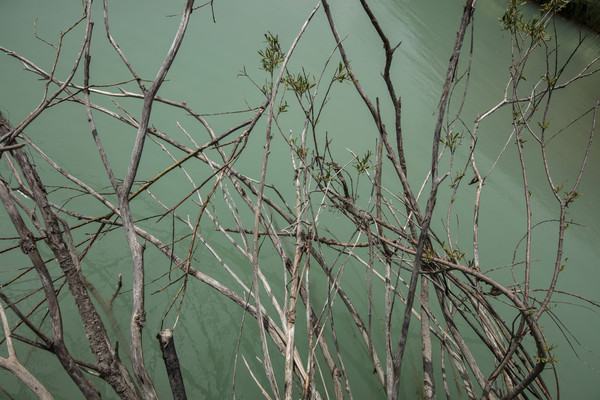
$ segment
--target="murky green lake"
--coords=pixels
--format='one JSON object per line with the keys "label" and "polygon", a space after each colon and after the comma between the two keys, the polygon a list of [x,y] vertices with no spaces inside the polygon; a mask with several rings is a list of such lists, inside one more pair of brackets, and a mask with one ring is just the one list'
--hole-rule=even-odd
{"label": "murky green lake", "polygon": [[[194,12],[182,49],[159,95],[184,102],[205,115],[259,106],[263,95],[239,72],[244,69],[259,82],[265,80],[257,51],[264,47],[264,33],[277,34],[286,50],[315,3],[309,0],[214,1],[214,23],[208,6]],[[382,0],[372,4],[392,42],[401,42],[392,71],[403,105],[403,127],[411,183],[420,188],[429,168],[435,113],[462,10],[461,1],[432,1]],[[191,285],[176,336],[189,398],[231,398],[232,369],[242,315],[239,308],[204,285]],[[600,347],[597,340],[600,324],[600,313],[559,294],[554,314],[562,325],[545,316],[544,333],[557,348],[554,352],[562,399],[600,399]],[[525,231],[523,186],[517,152],[512,142],[490,175],[482,200],[480,235],[481,264],[488,270],[511,264],[515,250]],[[566,231],[566,270],[560,275],[558,289],[600,301],[600,267],[600,140],[593,144],[580,190],[584,195],[569,207],[569,216],[576,223]],[[177,16],[185,2],[123,0],[110,2],[111,32],[142,78],[153,79],[180,21]],[[503,0],[480,1],[475,16],[471,81],[461,120],[471,127],[476,117],[502,100],[509,74],[510,35],[500,29],[499,19],[505,7]],[[12,49],[48,71],[53,65],[55,50],[34,36],[34,20],[38,36],[56,44],[59,33],[67,29],[82,13],[79,1],[0,0],[0,46]],[[46,112],[25,131],[49,156],[98,189],[110,186],[91,139],[84,109],[65,103]],[[337,24],[357,76],[371,97],[386,96],[382,74],[383,49],[357,1],[334,2]],[[331,94],[321,129],[332,138],[332,151],[343,160],[375,148],[373,123],[351,85],[339,85]],[[149,249],[146,255],[148,272],[147,365],[162,399],[171,396],[155,338],[174,291],[159,291],[165,284],[169,264],[159,252]],[[0,52],[0,109],[16,126],[41,100],[43,84],[16,61]],[[109,298],[122,272],[125,287],[131,286],[130,257],[121,231],[109,233],[85,258],[84,268],[102,295]],[[559,135],[548,147],[555,181],[571,182],[580,165],[590,131],[590,114]],[[318,75],[335,45],[324,14],[320,10],[296,50],[289,69]],[[107,42],[103,28],[101,2],[97,1],[92,64],[93,81],[98,85],[127,81],[131,77]],[[551,121],[561,126],[593,107],[600,94],[599,74],[562,91],[551,111]],[[57,398],[73,398],[78,391],[51,356],[19,345],[20,358]],[[478,167],[487,173],[512,133],[510,112],[501,112],[481,124],[478,142]],[[582,33],[588,35],[566,72],[573,74],[600,54],[600,38],[562,20],[556,22],[561,43],[559,59],[566,60]],[[534,145],[527,149],[531,162],[528,167],[535,223],[556,218],[558,211]],[[98,114],[98,121],[106,149],[118,176],[127,168],[135,131]],[[548,221],[536,228],[533,254],[535,287],[544,288],[552,271],[557,224]],[[367,351],[359,347],[345,362],[354,382],[354,399],[385,397],[375,377],[361,368],[368,363]],[[452,233],[471,257],[474,189],[461,192],[453,206]],[[183,137],[177,121],[202,143],[207,134],[194,125],[189,116],[160,105],[153,110],[151,124],[171,135]],[[420,383],[420,345],[417,337],[408,352],[401,398],[416,398]],[[289,151],[276,136],[271,161],[283,165],[269,174],[268,182],[293,191]],[[236,163],[236,168],[259,180],[265,130],[258,129],[247,145],[255,147]],[[161,148],[150,142],[138,178],[144,181],[170,165]],[[257,369],[261,368],[253,356],[261,353],[254,320],[245,324],[240,350]],[[57,71],[58,78],[65,76],[80,45],[81,26],[65,40]],[[14,251],[0,255],[0,285],[13,278],[27,261]],[[8,373],[0,370],[0,398],[30,399],[31,394]],[[239,359],[236,386],[237,398],[255,399],[261,395]],[[233,265],[248,261],[227,249],[228,243],[208,228],[202,234]],[[166,203],[181,198],[180,185],[188,184],[180,177],[155,189]],[[121,328],[127,335],[131,295],[125,292],[114,302]],[[444,226],[451,189],[444,184],[433,225],[438,229]],[[223,131],[246,117],[235,114],[206,117],[217,132]],[[210,253],[202,250],[198,268],[218,278],[225,275]],[[284,132],[300,133],[303,120],[292,114],[280,120]],[[535,53],[529,70],[532,86],[545,67],[543,55]],[[345,273],[344,280],[356,280],[357,291],[364,288],[365,270],[359,265]],[[87,213],[102,212],[100,205],[76,198],[68,204]],[[38,286],[34,275],[9,288],[15,296]],[[135,204],[133,213],[162,212],[149,197]],[[14,235],[4,209],[0,213],[0,237]],[[159,226],[146,222],[169,242],[171,221],[162,221]],[[76,315],[64,315],[66,327],[75,332],[82,330]],[[118,105],[138,114],[141,103],[123,98]],[[86,341],[73,337],[67,345],[85,355]],[[61,179],[39,163],[49,184],[61,185]],[[351,346],[358,333],[348,328],[348,337],[340,339],[343,346]],[[517,268],[490,272],[494,278],[522,272]],[[197,181],[204,179],[211,171],[194,169]],[[108,100],[97,95],[93,101],[114,108]],[[281,267],[276,254],[265,254],[265,263],[271,258]],[[383,183],[389,188],[400,185],[391,178]],[[551,385],[553,370],[547,369],[544,376]],[[195,218],[192,205],[181,212]],[[3,161],[0,170],[8,175],[7,164]],[[135,91],[133,84],[121,85]],[[56,196],[70,197],[58,190]],[[458,108],[459,94],[452,108]]]}

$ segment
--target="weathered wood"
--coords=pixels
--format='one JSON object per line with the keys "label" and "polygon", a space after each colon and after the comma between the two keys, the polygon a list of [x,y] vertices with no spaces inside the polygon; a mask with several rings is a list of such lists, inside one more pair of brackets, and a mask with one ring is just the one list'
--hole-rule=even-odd
{"label": "weathered wood", "polygon": [[46,388],[20,363],[17,357],[12,343],[10,330],[4,308],[0,302],[0,317],[2,321],[3,329],[9,357],[5,358],[0,357],[0,367],[6,369],[15,375],[19,379],[41,400],[52,400],[53,398]]}
{"label": "weathered wood", "polygon": [[64,369],[82,392],[89,399],[100,399],[100,394],[90,381],[85,377],[76,365],[63,340],[63,328],[60,308],[51,277],[47,269],[44,261],[39,252],[32,233],[28,228],[18,211],[12,200],[4,180],[0,178],[0,199],[19,235],[21,249],[31,260],[40,279],[46,299],[52,327],[52,338],[48,344],[53,350]]}
{"label": "weathered wood", "polygon": [[156,334],[159,341],[161,350],[174,400],[186,400],[187,398],[185,387],[180,368],[179,360],[177,355],[172,331],[168,328]]}
{"label": "weathered wood", "polygon": [[[46,196],[46,191],[41,179],[25,153],[20,149],[14,149],[10,152],[17,162],[29,187],[30,193],[39,208],[45,228],[45,241],[65,275],[69,290],[73,296],[92,351],[96,358],[101,375],[122,399],[138,399],[139,395],[132,378],[112,347],[104,325],[86,289],[83,276],[75,261],[76,254],[72,254],[64,238],[59,223],[59,219],[53,210]],[[52,280],[38,251],[36,243],[32,240],[33,236],[20,216],[10,197],[8,187],[0,180],[0,194],[6,210],[20,235],[23,250],[30,256],[44,286],[47,301],[53,324],[52,347],[67,371],[76,382],[87,398],[100,398],[99,392],[81,373],[64,345],[60,307],[54,291]],[[2,126],[11,127],[1,114],[0,121]]]}

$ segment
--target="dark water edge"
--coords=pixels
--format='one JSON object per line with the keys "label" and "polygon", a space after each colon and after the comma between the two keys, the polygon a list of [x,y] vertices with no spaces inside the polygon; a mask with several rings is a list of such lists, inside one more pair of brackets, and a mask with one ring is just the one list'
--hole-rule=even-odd
{"label": "dark water edge", "polygon": [[[596,0],[572,0],[558,13],[563,17],[588,28],[599,34],[600,34],[600,1]],[[536,3],[543,4],[547,3],[547,0],[535,0]]]}

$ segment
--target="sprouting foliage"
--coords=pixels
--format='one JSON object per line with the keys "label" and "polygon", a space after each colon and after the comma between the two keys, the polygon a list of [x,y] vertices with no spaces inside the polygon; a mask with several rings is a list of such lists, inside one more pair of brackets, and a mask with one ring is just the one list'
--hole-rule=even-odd
{"label": "sprouting foliage", "polygon": [[339,62],[338,68],[337,68],[333,79],[336,81],[341,83],[347,81],[351,81],[350,73],[348,71],[348,66],[343,64],[342,62]]}
{"label": "sprouting foliage", "polygon": [[566,267],[567,261],[568,261],[568,257],[566,258],[565,259],[561,265],[560,270],[561,273]]}
{"label": "sprouting foliage", "polygon": [[575,191],[565,192],[566,197],[565,200],[566,207],[567,206],[573,201],[577,198],[581,196],[584,193],[576,191]]}
{"label": "sprouting foliage", "polygon": [[305,159],[307,157],[308,153],[308,149],[307,147],[303,147],[301,142],[299,142],[297,138],[293,138],[289,141],[292,147],[296,153],[301,159]]}
{"label": "sprouting foliage", "polygon": [[325,168],[321,169],[321,172],[317,173],[316,176],[317,181],[324,184],[329,184],[333,178],[335,171],[334,167],[330,164],[328,162],[325,167]]}
{"label": "sprouting foliage", "polygon": [[[106,228],[112,216],[119,212],[121,221],[130,225],[126,232],[137,271],[148,271],[154,274],[164,274],[147,264],[141,263],[139,239],[130,238],[128,231],[135,235],[133,228],[144,241],[149,243],[167,256],[167,264],[179,267],[181,278],[165,281],[164,295],[174,295],[171,306],[180,300],[180,310],[188,285],[206,284],[218,290],[221,296],[228,297],[241,307],[242,319],[247,315],[257,319],[258,325],[262,329],[260,341],[264,350],[275,344],[285,362],[281,372],[274,370],[266,354],[258,354],[254,357],[262,367],[270,382],[274,397],[328,397],[329,386],[334,386],[336,397],[344,397],[342,383],[346,381],[348,397],[353,397],[350,389],[350,373],[363,378],[373,371],[381,386],[375,394],[386,391],[387,398],[398,399],[400,383],[406,380],[405,375],[401,375],[404,350],[416,342],[423,352],[423,360],[439,360],[440,354],[448,354],[448,371],[454,371],[446,377],[444,364],[423,365],[423,377],[442,373],[443,381],[437,384],[450,396],[448,385],[461,378],[459,391],[467,389],[470,397],[478,397],[477,388],[491,388],[492,392],[481,394],[480,398],[517,398],[522,395],[512,389],[528,390],[535,397],[549,397],[543,375],[532,376],[532,372],[542,373],[532,361],[537,360],[538,364],[557,362],[551,353],[555,348],[549,346],[542,333],[539,318],[553,308],[552,293],[555,289],[555,282],[546,288],[547,300],[541,301],[535,297],[545,288],[532,282],[529,294],[520,288],[530,285],[530,274],[519,275],[522,264],[527,270],[533,262],[526,251],[526,260],[520,260],[521,250],[513,252],[512,274],[496,274],[494,261],[487,257],[489,249],[481,252],[479,244],[486,241],[494,246],[499,230],[493,229],[489,240],[485,229],[479,230],[480,201],[484,189],[483,183],[496,164],[487,172],[488,157],[475,148],[478,122],[501,107],[506,113],[500,112],[502,118],[508,117],[512,133],[506,137],[506,146],[514,141],[516,146],[522,146],[531,137],[527,154],[527,163],[535,145],[549,142],[538,134],[538,126],[543,132],[552,126],[549,121],[557,117],[548,112],[537,118],[536,112],[543,108],[543,102],[552,98],[548,93],[557,88],[557,81],[563,70],[551,67],[553,63],[546,63],[546,72],[524,68],[531,49],[541,45],[545,47],[547,60],[558,52],[554,42],[547,42],[546,26],[551,15],[566,4],[566,0],[553,0],[541,7],[539,14],[530,18],[530,10],[524,8],[525,1],[508,0],[509,8],[501,19],[505,29],[511,32],[513,57],[504,98],[500,104],[482,115],[472,128],[461,110],[454,119],[452,93],[459,93],[459,79],[448,78],[442,92],[448,95],[449,108],[439,107],[438,114],[446,129],[440,138],[437,127],[435,132],[433,165],[423,185],[420,163],[412,167],[414,159],[430,156],[420,151],[422,146],[415,146],[412,140],[427,133],[423,123],[415,129],[411,123],[402,130],[400,91],[396,92],[389,71],[383,73],[388,89],[382,97],[375,90],[371,99],[364,93],[347,57],[340,51],[341,62],[335,67],[336,54],[333,50],[320,70],[289,70],[284,65],[286,53],[282,50],[278,36],[269,32],[264,34],[265,42],[263,49],[257,51],[260,57],[261,82],[254,81],[244,70],[239,74],[250,80],[262,94],[277,92],[278,96],[261,100],[258,104],[244,98],[248,107],[243,110],[226,110],[214,117],[217,125],[211,127],[213,118],[204,119],[196,118],[200,129],[209,131],[211,137],[209,143],[189,152],[129,197],[124,195],[132,188],[124,188],[124,181],[137,182],[137,166],[141,159],[143,146],[135,146],[140,149],[135,168],[128,168],[127,179],[113,178],[109,162],[103,160],[114,190],[106,194],[78,184],[86,194],[99,199],[111,208],[111,214],[97,216],[95,208],[87,215],[72,212],[67,208],[69,199],[62,202],[64,212],[69,220],[63,221],[65,237],[69,231],[68,226],[73,221],[78,229],[83,216],[91,224],[98,224],[98,230],[90,224],[91,230],[75,231],[76,238],[83,240],[96,231],[98,237]],[[434,210],[435,202],[445,201],[446,195],[437,189],[447,176],[453,189],[449,204],[464,196],[458,190],[466,172],[472,170],[476,174],[470,184],[479,183],[475,192],[475,217],[473,221],[473,235],[464,240],[464,228],[460,228],[462,212],[453,210],[472,206],[468,202],[448,207],[447,220],[442,223],[446,235],[439,235],[441,226],[436,222],[439,206]],[[142,222],[172,214],[170,245],[160,242],[163,225],[154,227],[159,235],[153,235],[133,220],[129,206],[135,196],[145,190],[167,213],[157,212],[145,203],[131,203]],[[341,96],[333,96],[331,90],[339,82],[353,83],[350,90],[356,89],[367,109],[345,106],[343,116],[331,120],[328,112],[323,112],[327,103],[346,100]],[[39,230],[35,235],[22,232],[25,237],[42,237],[59,234],[44,229],[36,221],[38,213],[58,223],[58,214],[50,214],[50,202],[43,197],[29,201],[37,208],[29,210],[26,202],[19,203],[22,217],[28,216],[31,222],[27,224]],[[471,346],[491,350],[491,358],[503,359],[502,368],[482,382],[471,372],[479,369],[479,358],[470,355]],[[555,179],[547,179],[561,207],[559,226],[564,230],[575,222],[564,219],[564,208],[582,194],[578,190],[579,177],[576,184],[554,186]],[[343,139],[361,134],[361,148],[350,161],[337,159],[338,147],[345,147],[346,143],[337,142],[334,148],[325,129],[332,129],[346,134]],[[271,138],[279,139],[279,133],[286,141],[286,151],[291,154],[295,190],[290,190],[290,182],[281,182],[271,172],[288,171],[290,166],[269,156],[282,149],[271,145]],[[347,339],[357,338],[360,342],[341,348],[336,346],[336,353],[330,355],[326,340],[337,335],[336,329],[346,329],[347,324],[327,324],[335,318],[339,320],[346,319],[357,328],[357,335],[350,335]],[[176,136],[163,133],[153,128],[139,131],[140,138],[145,139],[147,130],[166,153],[179,153],[188,146],[176,140]],[[76,102],[82,105],[78,92],[69,92],[70,88],[81,87],[84,94],[97,90],[85,81],[75,86],[77,73],[71,86],[65,84],[56,97],[46,108],[65,102]],[[183,176],[190,184],[173,181],[164,184],[168,198],[166,202],[157,197],[164,192],[162,188],[150,192],[147,186],[161,179],[168,172],[176,168],[183,172]],[[119,370],[109,372],[123,375],[116,390],[132,383],[131,388],[135,389],[135,379],[128,377],[126,366],[120,366],[120,359],[112,357],[118,349],[109,348],[105,351],[99,346],[97,353],[102,352],[111,357]],[[462,60],[471,55],[460,49],[468,28],[474,2],[468,1],[464,10],[464,22],[458,30],[456,46]],[[364,370],[353,369],[365,367],[361,363],[346,373],[343,367],[344,357],[352,357],[358,350],[371,356],[371,366],[368,361]],[[20,174],[35,183],[37,178],[33,174],[35,167],[19,170],[13,166],[10,180],[16,187]],[[346,122],[352,123],[354,116],[360,117],[363,111],[370,111],[374,124],[365,129],[360,125],[347,127]],[[345,267],[352,275],[365,266],[365,282],[369,281],[368,292],[364,290],[362,281],[341,278]],[[435,382],[427,382],[425,377],[423,387],[416,388],[423,398],[431,399],[442,396],[441,392],[433,393]],[[164,107],[176,107],[174,116],[179,116],[182,109],[197,117],[201,110],[194,110],[185,103],[169,100]],[[422,324],[421,337],[414,340],[404,328],[416,316]],[[17,198],[1,176],[0,192],[9,202],[8,210],[13,211],[12,203]],[[14,165],[24,162],[26,155],[3,139],[0,149],[6,144],[12,149],[0,155],[8,157],[20,156]],[[555,274],[566,268],[567,259],[563,254],[562,238],[556,248],[558,260],[565,260],[562,264],[554,263]],[[386,35],[380,33],[383,46],[386,52],[386,65],[391,66],[393,50]],[[180,311],[174,315],[176,307],[170,307],[162,317],[161,324],[179,321]],[[441,171],[440,162],[445,159],[437,150],[443,146],[451,155],[449,171]],[[0,238],[9,242],[0,252],[5,252],[22,247],[18,237]],[[314,380],[314,372],[322,373],[317,362],[321,359],[333,360],[327,377],[327,371]],[[216,260],[199,260],[197,250],[205,246]],[[53,250],[75,260],[76,248],[62,247]],[[83,279],[72,279],[68,284],[80,289],[77,293],[87,294]],[[524,188],[530,198],[534,189],[537,195],[547,195],[525,181]],[[530,218],[525,238],[534,237],[533,229],[537,220]],[[214,237],[202,236],[202,229],[212,225],[216,228]],[[208,275],[212,270],[212,263],[218,265],[219,283]],[[451,60],[451,70],[458,71],[463,66],[454,55]],[[255,166],[257,155],[263,158],[259,182]],[[51,74],[41,74],[41,69],[31,64],[30,71],[38,74],[46,81]],[[140,304],[146,289],[136,292],[133,288],[130,292]],[[279,375],[284,375],[284,395],[278,396]],[[533,92],[518,95],[519,86],[533,86]],[[343,40],[335,35],[335,50],[343,50]],[[525,70],[530,77],[541,77],[541,81],[526,84]],[[389,339],[390,346],[385,346],[375,345],[381,336]],[[32,246],[54,245],[51,240],[32,242]],[[151,124],[150,115],[143,112],[137,119]],[[174,199],[183,199],[170,209],[163,205]],[[143,370],[143,364],[130,357],[131,365]],[[482,347],[477,340],[462,340],[469,337],[481,338],[487,345]],[[527,217],[531,217],[539,208],[529,206]],[[193,215],[185,214],[197,210],[196,225],[192,226]],[[312,343],[306,358],[294,354],[306,354],[306,343]],[[128,121],[115,111],[112,116],[123,122]],[[297,329],[301,322],[307,322],[307,330]],[[113,95],[117,98],[133,95],[123,92]],[[484,353],[481,359],[488,366],[489,355]],[[531,242],[536,248],[531,254],[538,254],[537,239]],[[565,87],[571,81],[569,77],[561,77]],[[13,133],[0,131],[0,137],[6,138]],[[482,283],[490,286],[489,292],[482,292]],[[397,116],[394,128],[390,129],[392,116]],[[46,292],[49,296],[56,292],[52,285]],[[180,330],[186,340],[191,330]],[[517,223],[515,228],[521,236],[522,225]],[[161,316],[148,314],[156,323]],[[86,269],[80,268],[74,271],[82,276]],[[454,226],[450,218],[456,216],[456,236]],[[390,139],[395,132],[396,149]],[[190,245],[187,250],[180,244],[189,241]],[[14,295],[16,301],[21,292],[18,287]],[[143,279],[136,278],[140,287],[144,287]],[[106,337],[105,344],[119,337]],[[282,77],[281,82],[274,80],[275,73]],[[229,232],[239,232],[239,241]],[[251,335],[254,330],[245,329],[244,335]],[[90,120],[92,136],[97,132]],[[101,147],[91,148],[92,152],[103,151]],[[55,343],[49,339],[46,344],[51,348]],[[289,110],[288,118],[278,117]],[[119,264],[111,272],[121,272]],[[288,104],[290,96],[298,103]],[[315,297],[309,293],[320,293],[326,295]],[[315,71],[325,71],[320,75],[311,75]],[[136,94],[131,100],[145,98]],[[296,321],[297,311],[306,311],[305,316],[299,313]],[[142,351],[141,335],[137,344]],[[51,281],[42,277],[42,285]],[[335,297],[339,306],[332,308]],[[527,324],[513,324],[520,319]],[[292,132],[299,132],[303,134],[292,137]],[[360,194],[368,199],[359,202]],[[273,258],[278,256],[281,262],[273,262]],[[179,233],[179,227],[185,227],[186,231]],[[509,308],[504,306],[505,302],[513,303]],[[119,106],[124,115],[129,111]],[[373,177],[370,170],[376,169],[377,173]],[[501,296],[497,301],[488,296]],[[180,290],[174,285],[183,282]],[[63,171],[57,164],[56,168],[62,175]],[[500,251],[500,245],[490,251]],[[469,257],[461,248],[473,254]],[[494,303],[501,304],[501,308],[496,309]],[[534,356],[528,348],[537,350]],[[427,190],[426,183],[431,185],[432,190]],[[372,308],[381,305],[385,300],[385,307]],[[90,38],[86,36],[84,43],[89,43]],[[141,314],[135,313],[130,316],[136,318]],[[468,153],[458,147],[469,148]],[[252,246],[248,240],[251,235],[253,239]],[[31,288],[39,290],[39,283]],[[365,397],[362,392],[354,397]],[[582,74],[592,70],[586,67]],[[506,224],[506,218],[497,222]],[[21,224],[17,223],[14,228],[20,229]],[[370,323],[374,315],[376,324]],[[371,22],[379,25],[372,16]],[[267,130],[263,131],[265,118]],[[296,332],[296,337],[286,335]],[[113,199],[117,201],[114,205],[109,202]],[[476,161],[484,166],[476,167]],[[46,301],[49,307],[57,307]],[[459,340],[464,346],[456,346]],[[140,84],[142,94],[146,91]],[[220,134],[216,141],[214,133]],[[89,245],[96,241],[94,236]],[[514,352],[504,353],[511,348]],[[325,302],[319,305],[321,297]],[[239,117],[250,113],[249,117]],[[243,162],[235,162],[243,157]],[[460,243],[456,240],[460,233]],[[289,128],[290,136],[285,135]],[[514,90],[509,92],[511,84]]]}
{"label": "sprouting foliage", "polygon": [[583,195],[583,193],[578,191],[568,190],[564,190],[567,182],[567,180],[559,185],[555,186],[553,190],[556,194],[561,196],[567,207],[572,202],[576,199]]}
{"label": "sprouting foliage", "polygon": [[292,90],[296,95],[301,96],[314,87],[316,83],[314,76],[308,76],[304,71],[294,76],[294,74],[289,74],[282,80],[288,89]]}
{"label": "sprouting foliage", "polygon": [[[551,14],[560,9],[557,4],[548,6],[550,8],[547,11],[541,10],[540,14],[534,16],[530,18],[524,18],[522,7],[527,3],[525,1],[515,0],[510,0],[509,5],[505,13],[500,19],[503,29],[513,32],[513,33],[518,32],[529,36],[534,43],[540,43],[549,40],[546,30],[547,14],[549,10]],[[554,0],[549,3],[560,3],[563,1],[556,1]]]}
{"label": "sprouting foliage", "polygon": [[555,359],[551,353],[551,351],[555,350],[557,347],[556,345],[546,345],[546,348],[545,348],[547,356],[544,357],[534,356],[534,360],[535,359],[539,362],[554,364],[559,362],[559,360]]}
{"label": "sprouting foliage", "polygon": [[450,186],[450,187],[454,189],[457,188],[460,182],[465,175],[465,172],[461,170],[460,170],[458,171],[457,171],[452,179]]}
{"label": "sprouting foliage", "polygon": [[284,113],[288,111],[289,107],[289,105],[286,100],[284,103],[280,105],[278,113]]}
{"label": "sprouting foliage", "polygon": [[557,75],[551,76],[550,74],[546,73],[540,77],[547,84],[549,88],[553,88],[558,80],[559,76]]}
{"label": "sprouting foliage", "polygon": [[441,242],[442,249],[444,252],[448,261],[455,263],[459,262],[466,257],[466,253],[465,253],[458,248],[456,248],[456,247],[452,249],[448,248],[445,244],[445,242]]}
{"label": "sprouting foliage", "polygon": [[360,174],[365,172],[372,167],[372,162],[370,161],[372,154],[371,150],[367,151],[363,157],[359,157],[355,160],[354,167],[357,171]]}
{"label": "sprouting foliage", "polygon": [[264,35],[266,40],[267,45],[264,50],[259,50],[258,53],[261,57],[262,69],[272,74],[275,69],[282,63],[285,58],[285,53],[281,49],[278,36],[269,32]]}
{"label": "sprouting foliage", "polygon": [[463,136],[463,132],[451,132],[447,134],[445,138],[440,138],[441,143],[448,147],[452,154],[453,153],[454,153],[460,143],[461,140]]}
{"label": "sprouting foliage", "polygon": [[549,12],[556,13],[560,12],[563,8],[567,6],[570,1],[571,0],[552,0],[545,2],[542,6],[540,10],[543,12]]}
{"label": "sprouting foliage", "polygon": [[539,121],[537,123],[539,127],[543,130],[547,130],[549,128],[550,122],[548,121],[545,123],[543,123]]}

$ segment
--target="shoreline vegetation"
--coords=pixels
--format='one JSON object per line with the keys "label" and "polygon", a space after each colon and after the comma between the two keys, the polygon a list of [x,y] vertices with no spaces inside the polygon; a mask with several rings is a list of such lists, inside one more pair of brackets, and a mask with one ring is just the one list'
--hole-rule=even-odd
{"label": "shoreline vegetation", "polygon": [[[559,13],[559,15],[573,22],[586,27],[598,34],[600,34],[600,1],[596,0],[571,0]],[[544,4],[548,2],[547,0],[536,0],[537,3]]]}

